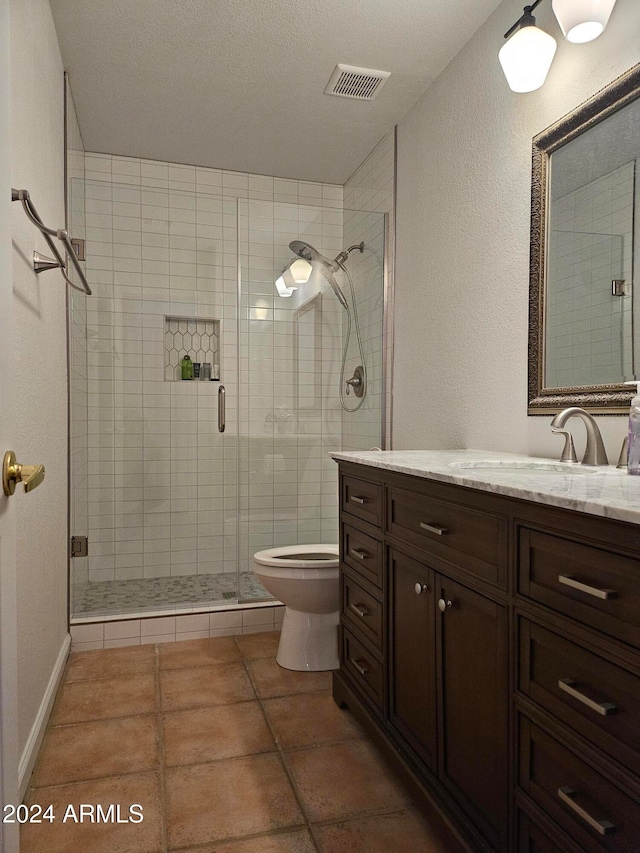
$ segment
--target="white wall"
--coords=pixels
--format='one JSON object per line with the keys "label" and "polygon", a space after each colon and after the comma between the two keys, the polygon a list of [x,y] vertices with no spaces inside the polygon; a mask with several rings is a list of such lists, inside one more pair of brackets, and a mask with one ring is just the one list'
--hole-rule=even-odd
{"label": "white wall", "polygon": [[[13,505],[0,489],[0,802],[12,803],[18,802],[17,685],[16,599],[15,509]],[[0,205],[0,274],[3,282],[10,282],[12,270],[10,181],[10,61],[9,0],[0,0],[0,191],[2,198]],[[13,372],[13,297],[9,286],[0,287],[0,399],[12,399],[14,391]],[[14,413],[12,407],[0,405],[0,453],[4,453],[14,442]],[[0,828],[0,849],[7,853],[16,853],[19,848],[18,825],[2,824]]]}
{"label": "white wall", "polygon": [[[452,62],[398,128],[398,164],[394,419],[395,448],[483,448],[555,456],[561,451],[560,440],[549,432],[549,417],[527,417],[527,340],[531,143],[533,137],[639,61],[640,4],[635,0],[618,0],[606,33],[589,45],[571,45],[563,40],[548,3],[537,9],[538,24],[558,38],[558,52],[545,86],[537,92],[519,96],[509,90],[496,57],[504,34],[521,10],[511,0],[505,1]],[[626,427],[623,417],[598,418],[611,460],[615,462]]]}
{"label": "white wall", "polygon": [[[19,713],[19,744],[22,752],[37,716],[67,632],[67,391],[65,287],[58,272],[47,272],[37,279],[31,266],[34,248],[47,255],[47,245],[16,202],[12,207],[14,319],[15,431],[15,449],[19,463],[45,463],[47,479],[37,490],[26,496],[20,486],[13,498],[17,530]],[[63,69],[48,0],[15,0],[11,4],[12,186],[28,189],[44,222],[52,227],[64,226],[63,115]]]}

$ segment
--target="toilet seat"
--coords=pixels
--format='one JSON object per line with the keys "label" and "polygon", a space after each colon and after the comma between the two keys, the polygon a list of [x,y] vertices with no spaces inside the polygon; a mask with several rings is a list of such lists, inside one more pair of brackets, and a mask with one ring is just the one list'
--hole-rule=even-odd
{"label": "toilet seat", "polygon": [[300,569],[336,569],[339,564],[339,545],[327,544],[311,544],[309,545],[293,545],[268,549],[255,553],[253,559],[259,565],[293,570]]}

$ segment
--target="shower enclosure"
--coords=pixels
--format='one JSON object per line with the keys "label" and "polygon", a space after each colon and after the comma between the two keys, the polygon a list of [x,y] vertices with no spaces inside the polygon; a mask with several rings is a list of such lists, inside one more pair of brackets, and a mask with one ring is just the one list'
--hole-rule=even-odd
{"label": "shower enclosure", "polygon": [[[71,523],[78,553],[71,561],[71,616],[76,620],[196,610],[268,599],[251,568],[253,552],[279,545],[337,542],[337,469],[329,451],[383,446],[383,327],[386,215],[342,209],[342,187],[279,181],[290,192],[274,193],[272,179],[76,151],[68,182],[71,236],[86,238],[86,274],[95,295],[87,298],[73,291],[69,301],[71,448]],[[305,240],[330,257],[363,238],[366,246],[347,261],[353,280],[368,371],[365,404],[355,413],[344,412],[340,402],[340,377],[346,313],[326,278],[316,273],[288,297],[280,297],[273,284],[293,257],[289,242]],[[181,380],[180,361],[187,353],[196,364],[210,364],[214,379]],[[361,358],[355,340],[348,347],[345,377],[351,377]],[[221,385],[226,399],[224,431],[220,431]],[[88,537],[88,556],[82,556],[83,537]]]}

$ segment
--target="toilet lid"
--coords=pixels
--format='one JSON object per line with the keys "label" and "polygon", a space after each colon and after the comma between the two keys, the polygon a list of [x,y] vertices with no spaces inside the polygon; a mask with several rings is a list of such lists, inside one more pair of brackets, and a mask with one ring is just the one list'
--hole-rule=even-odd
{"label": "toilet lid", "polygon": [[293,545],[263,550],[254,554],[254,561],[260,565],[273,566],[293,569],[298,568],[328,568],[336,568],[339,564],[339,545],[327,544],[308,544],[306,545]]}

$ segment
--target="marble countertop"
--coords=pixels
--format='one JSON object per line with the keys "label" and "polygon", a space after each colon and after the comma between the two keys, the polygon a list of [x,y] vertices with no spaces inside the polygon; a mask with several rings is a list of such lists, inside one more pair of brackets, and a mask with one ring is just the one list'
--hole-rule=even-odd
{"label": "marble countertop", "polygon": [[[478,450],[458,450],[454,451],[390,451],[336,452],[329,454],[337,461],[344,461],[472,488],[640,525],[640,477],[629,476],[625,470],[616,469],[614,465],[594,468],[580,465],[565,466],[553,460],[521,455]],[[551,470],[540,470],[530,465],[548,464]]]}

